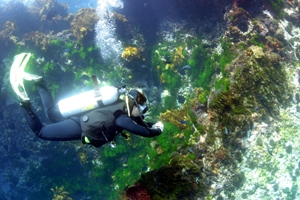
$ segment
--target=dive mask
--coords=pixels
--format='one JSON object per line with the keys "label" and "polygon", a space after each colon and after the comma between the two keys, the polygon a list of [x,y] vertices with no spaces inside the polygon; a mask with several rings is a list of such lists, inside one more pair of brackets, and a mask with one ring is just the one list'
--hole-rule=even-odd
{"label": "dive mask", "polygon": [[138,104],[138,107],[140,111],[140,113],[145,114],[148,110],[148,108],[146,104],[142,105]]}
{"label": "dive mask", "polygon": [[147,103],[143,103],[143,105],[142,105],[137,102],[138,94],[139,92],[138,91],[134,89],[135,90],[131,90],[127,95],[134,101],[137,106],[137,108],[138,108],[141,115],[145,114],[148,110],[148,108],[146,104]]}

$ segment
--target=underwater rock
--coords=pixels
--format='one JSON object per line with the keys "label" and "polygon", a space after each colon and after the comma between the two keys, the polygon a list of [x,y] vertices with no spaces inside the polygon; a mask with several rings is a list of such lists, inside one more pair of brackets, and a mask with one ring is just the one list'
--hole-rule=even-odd
{"label": "underwater rock", "polygon": [[274,35],[274,37],[278,39],[278,40],[282,42],[286,42],[285,39],[284,33],[282,29],[277,29]]}
{"label": "underwater rock", "polygon": [[271,139],[269,140],[269,144],[271,147],[275,147],[276,143],[273,139]]}
{"label": "underwater rock", "polygon": [[235,174],[232,176],[232,181],[233,185],[237,188],[242,186],[244,184],[245,176],[244,172],[240,172]]}
{"label": "underwater rock", "polygon": [[293,149],[292,145],[291,144],[287,144],[285,148],[286,152],[289,154],[291,154]]}
{"label": "underwater rock", "polygon": [[252,161],[251,161],[248,166],[250,169],[253,169],[257,167],[257,163]]}
{"label": "underwater rock", "polygon": [[50,42],[50,38],[45,34],[41,32],[37,31],[33,31],[33,32],[28,33],[24,35],[24,39],[28,46],[28,42],[30,42],[35,46],[39,47],[41,50],[46,51],[46,50],[48,47]]}
{"label": "underwater rock", "polygon": [[179,96],[177,97],[178,103],[183,104],[184,104],[185,100],[185,97],[181,95],[177,95]]}
{"label": "underwater rock", "polygon": [[151,200],[151,196],[148,193],[147,189],[139,185],[141,184],[137,183],[135,186],[129,187],[126,191],[126,195],[125,193],[126,199],[131,200],[140,200],[138,199],[147,200]]}
{"label": "underwater rock", "polygon": [[225,17],[228,19],[229,31],[229,36],[235,41],[245,38],[245,34],[251,31],[252,27],[249,13],[245,10],[236,6],[233,6],[233,7],[230,11]]}
{"label": "underwater rock", "polygon": [[236,161],[241,162],[243,159],[243,155],[241,151],[236,151],[234,154],[235,160],[238,160]]}
{"label": "underwater rock", "polygon": [[217,195],[216,200],[224,200],[224,197],[222,196],[218,196]]}
{"label": "underwater rock", "polygon": [[244,194],[243,192],[241,196],[242,198],[243,199],[248,199],[248,194],[244,192]]}
{"label": "underwater rock", "polygon": [[295,26],[299,26],[300,24],[299,20],[300,16],[300,14],[297,12],[291,11],[293,12],[289,14],[285,14],[285,16],[286,20],[287,20],[291,23],[297,25]]}
{"label": "underwater rock", "polygon": [[83,37],[89,33],[93,32],[95,28],[95,25],[98,19],[95,9],[87,8],[82,8],[84,9],[80,9],[71,22],[70,26],[74,36],[78,39],[82,39]]}
{"label": "underwater rock", "polygon": [[279,189],[279,185],[278,184],[274,184],[272,187],[274,191],[277,191]]}
{"label": "underwater rock", "polygon": [[47,14],[46,12],[45,19],[46,20],[54,20],[54,19],[58,14],[59,13],[55,10],[50,10]]}
{"label": "underwater rock", "polygon": [[127,20],[126,16],[116,12],[112,12],[108,14],[111,16],[109,17],[112,17],[114,19],[124,23],[128,22],[128,18]]}
{"label": "underwater rock", "polygon": [[261,137],[257,137],[256,141],[256,145],[261,146],[263,146],[263,139]]}
{"label": "underwater rock", "polygon": [[296,93],[295,95],[295,99],[296,103],[299,103],[300,100],[299,93]]}
{"label": "underwater rock", "polygon": [[299,112],[300,112],[300,106],[296,105],[296,111]]}
{"label": "underwater rock", "polygon": [[171,64],[173,61],[173,57],[169,54],[168,54],[164,56],[164,63],[169,64]]}
{"label": "underwater rock", "polygon": [[20,153],[21,157],[25,159],[27,159],[31,157],[31,151],[24,149],[25,150],[21,150]]}
{"label": "underwater rock", "polygon": [[171,161],[169,165],[166,165],[157,170],[155,170],[142,174],[140,181],[142,187],[146,188],[151,196],[151,199],[155,200],[166,199],[184,199],[192,196],[198,193],[201,194],[206,194],[207,189],[204,183],[198,178],[202,176],[201,175],[200,168],[191,160],[187,157],[183,156],[175,156]]}

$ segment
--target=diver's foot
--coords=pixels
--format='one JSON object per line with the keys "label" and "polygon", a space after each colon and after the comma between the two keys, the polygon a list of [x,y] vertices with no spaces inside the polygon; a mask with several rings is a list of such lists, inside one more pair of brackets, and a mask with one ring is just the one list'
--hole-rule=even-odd
{"label": "diver's foot", "polygon": [[35,86],[40,85],[44,85],[44,80],[42,76],[41,78],[33,80],[34,85],[37,85]]}
{"label": "diver's foot", "polygon": [[22,105],[29,105],[30,103],[30,98],[29,97],[19,96],[18,97],[20,103],[20,107]]}
{"label": "diver's foot", "polygon": [[23,99],[19,97],[20,102],[20,106],[26,107],[30,105],[30,99],[29,98],[27,99]]}
{"label": "diver's foot", "polygon": [[34,119],[35,117],[35,116],[31,109],[31,105],[30,100],[27,100],[23,101],[25,100],[20,100],[20,105],[25,111],[26,109],[26,111],[31,118]]}
{"label": "diver's foot", "polygon": [[44,85],[44,81],[42,76],[31,74],[24,72],[23,79],[28,81],[32,81],[34,84],[34,85],[38,86],[36,85]]}

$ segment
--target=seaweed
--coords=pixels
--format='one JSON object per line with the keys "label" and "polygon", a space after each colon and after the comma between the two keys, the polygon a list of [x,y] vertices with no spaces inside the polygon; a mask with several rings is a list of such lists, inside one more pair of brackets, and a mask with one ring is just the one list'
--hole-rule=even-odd
{"label": "seaweed", "polygon": [[283,16],[284,3],[284,0],[268,0],[269,3],[280,18],[281,17]]}

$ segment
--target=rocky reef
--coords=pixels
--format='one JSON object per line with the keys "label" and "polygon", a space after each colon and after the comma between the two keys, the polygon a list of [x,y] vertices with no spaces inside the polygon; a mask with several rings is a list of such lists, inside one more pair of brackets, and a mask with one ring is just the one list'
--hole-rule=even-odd
{"label": "rocky reef", "polygon": [[[273,197],[297,200],[299,183],[299,136],[299,78],[300,74],[299,55],[299,1],[256,0],[212,1],[173,1],[144,3],[137,2],[130,6],[132,10],[108,11],[106,15],[115,21],[117,38],[123,44],[123,53],[104,61],[99,54],[99,47],[94,42],[95,27],[98,17],[93,8],[83,8],[73,15],[67,12],[67,5],[51,0],[37,0],[30,7],[18,2],[11,2],[1,9],[0,30],[1,57],[0,108],[1,145],[0,150],[2,157],[0,179],[0,194],[8,199],[34,198],[71,199],[96,199],[101,196],[105,199],[267,199]],[[101,85],[109,84],[118,86],[125,84],[129,87],[137,87],[148,96],[150,111],[145,118],[150,121],[161,120],[165,127],[163,135],[153,138],[142,138],[135,136],[117,138],[117,148],[104,147],[97,149],[84,146],[77,142],[52,142],[39,140],[29,131],[9,83],[9,70],[15,54],[30,51],[33,55],[25,71],[43,76],[52,95],[58,100],[71,93],[75,94],[94,87],[90,75],[95,74],[101,79]],[[45,123],[49,122],[45,115],[33,84],[26,82],[31,102],[37,113]],[[159,3],[163,12],[154,6]],[[130,3],[125,1],[125,7]]]}
{"label": "rocky reef", "polygon": [[82,39],[85,35],[90,34],[94,32],[94,28],[95,24],[97,21],[97,17],[96,13],[94,9],[84,8],[85,9],[80,9],[78,13],[76,14],[74,18],[71,22],[70,24],[73,35],[78,39]]}

